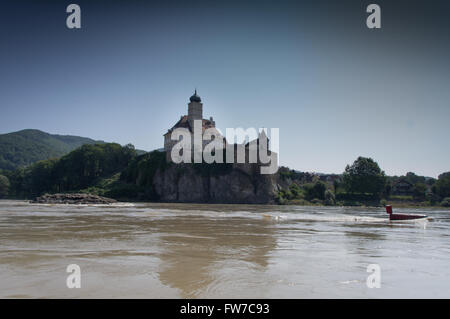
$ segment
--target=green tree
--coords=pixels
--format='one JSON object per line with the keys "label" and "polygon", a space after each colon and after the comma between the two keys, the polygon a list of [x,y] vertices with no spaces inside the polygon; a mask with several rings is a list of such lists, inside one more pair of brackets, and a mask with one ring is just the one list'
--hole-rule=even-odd
{"label": "green tree", "polygon": [[437,181],[436,182],[433,186],[433,192],[442,198],[450,197],[450,172],[440,174]]}
{"label": "green tree", "polygon": [[336,178],[333,182],[333,187],[335,196],[337,193],[337,191],[340,185],[340,183]]}
{"label": "green tree", "polygon": [[426,199],[431,205],[435,205],[439,202],[440,198],[439,196],[432,192],[427,192],[426,195]]}
{"label": "green tree", "polygon": [[294,183],[289,186],[290,192],[291,192],[294,199],[300,199],[304,196],[303,195],[301,188],[295,183]]}
{"label": "green tree", "polygon": [[416,183],[413,188],[413,198],[416,200],[420,200],[422,201],[426,199],[426,195],[427,187],[425,184],[418,182],[420,183]]}
{"label": "green tree", "polygon": [[23,187],[30,195],[35,196],[39,195],[45,192],[53,192],[56,190],[54,185],[55,185],[54,167],[57,162],[56,158],[51,160],[46,160],[38,162],[25,169],[25,173],[23,181]]}
{"label": "green tree", "polygon": [[0,175],[0,198],[6,197],[7,196],[9,192],[10,184],[9,180],[6,176],[2,175]]}
{"label": "green tree", "polygon": [[450,172],[446,172],[441,174],[438,176],[438,179],[442,179],[448,177],[450,177]]}
{"label": "green tree", "polygon": [[326,185],[323,181],[315,180],[317,181],[312,184],[305,184],[304,189],[306,194],[306,198],[309,200],[315,199],[324,200],[325,198]]}
{"label": "green tree", "polygon": [[135,149],[130,145],[123,147],[118,144],[112,143],[104,143],[106,144],[84,145],[59,159],[44,160],[34,164],[24,169],[19,169],[10,174],[11,187],[12,191],[9,193],[13,196],[24,197],[38,196],[46,192],[52,193],[57,192],[77,191],[92,186],[101,179],[118,173],[125,169],[136,155]]}
{"label": "green tree", "polygon": [[370,158],[359,157],[350,167],[348,164],[343,175],[343,182],[347,191],[351,193],[369,193],[375,195],[380,195],[385,190],[386,180],[387,180],[385,174],[374,160]]}
{"label": "green tree", "polygon": [[419,176],[412,172],[408,172],[405,177],[405,179],[409,182],[414,185],[418,183],[425,183],[426,181],[425,177],[423,176]]}
{"label": "green tree", "polygon": [[428,178],[425,183],[429,186],[435,185],[434,184],[436,181],[436,179],[432,178]]}
{"label": "green tree", "polygon": [[383,193],[384,198],[389,199],[392,191],[392,184],[390,180],[387,180],[385,186]]}

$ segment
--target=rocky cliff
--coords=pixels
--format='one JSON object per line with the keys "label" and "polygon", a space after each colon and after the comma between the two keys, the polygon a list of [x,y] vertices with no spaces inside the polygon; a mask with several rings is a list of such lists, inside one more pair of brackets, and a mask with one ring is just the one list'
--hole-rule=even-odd
{"label": "rocky cliff", "polygon": [[161,201],[169,202],[226,203],[235,203],[258,204],[274,203],[278,188],[276,180],[276,175],[264,175],[260,174],[260,167],[256,164],[239,164],[231,165],[226,169],[221,168],[218,170],[204,164],[179,164],[177,165],[170,165],[164,168],[158,168],[153,177],[153,189]]}

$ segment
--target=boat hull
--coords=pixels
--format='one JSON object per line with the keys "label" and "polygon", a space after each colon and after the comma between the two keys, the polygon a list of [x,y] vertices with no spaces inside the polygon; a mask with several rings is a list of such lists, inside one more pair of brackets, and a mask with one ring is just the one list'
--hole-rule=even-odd
{"label": "boat hull", "polygon": [[389,219],[392,220],[407,220],[418,219],[425,218],[428,216],[424,215],[419,215],[401,214],[395,214],[391,213],[393,214],[389,214]]}
{"label": "boat hull", "polygon": [[391,205],[386,205],[386,212],[388,213],[390,221],[391,220],[409,220],[425,218],[427,217],[426,215],[410,214],[397,214],[393,213],[393,210]]}

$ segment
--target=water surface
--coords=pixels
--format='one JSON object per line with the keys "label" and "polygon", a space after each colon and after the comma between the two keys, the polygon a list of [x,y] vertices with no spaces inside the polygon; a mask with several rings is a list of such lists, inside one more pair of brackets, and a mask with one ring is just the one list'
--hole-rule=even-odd
{"label": "water surface", "polygon": [[[154,204],[149,203],[121,204],[113,206],[77,205],[41,205],[18,201],[0,201],[0,297],[63,298],[319,298],[450,298],[450,211],[441,209],[396,209],[397,212],[424,212],[432,217],[433,221],[417,221],[389,222],[382,208],[360,208],[238,205]],[[66,266],[74,263],[81,267],[81,289],[68,289],[66,285]],[[366,284],[368,264],[378,264],[381,268],[381,288],[368,288]]]}

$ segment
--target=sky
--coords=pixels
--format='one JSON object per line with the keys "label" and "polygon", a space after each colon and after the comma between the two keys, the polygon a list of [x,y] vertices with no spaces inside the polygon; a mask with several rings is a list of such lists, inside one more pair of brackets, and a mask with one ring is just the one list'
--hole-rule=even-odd
{"label": "sky", "polygon": [[[123,144],[132,143],[138,149],[152,150],[163,146],[163,135],[187,110],[187,104],[196,87],[202,99],[204,118],[213,116],[219,129],[256,127],[279,128],[280,139],[279,164],[302,171],[340,173],[359,156],[372,157],[388,175],[402,175],[410,171],[420,175],[436,177],[441,173],[450,170],[450,18],[450,1],[348,1],[159,1],[28,1],[6,1],[0,5],[0,134],[33,127],[54,134],[70,134]],[[71,2],[81,6],[81,29],[68,29],[66,8]],[[381,6],[381,29],[368,29],[366,8],[371,2]]]}

